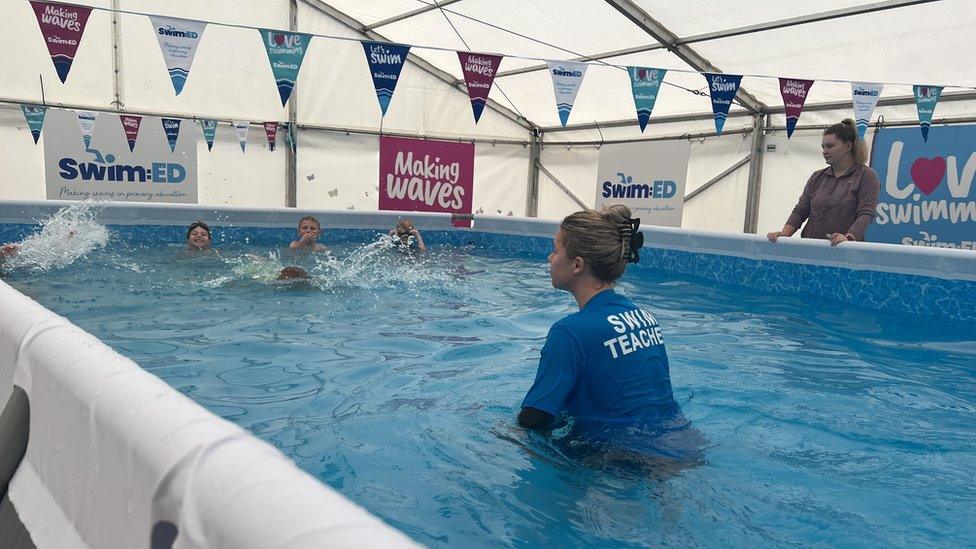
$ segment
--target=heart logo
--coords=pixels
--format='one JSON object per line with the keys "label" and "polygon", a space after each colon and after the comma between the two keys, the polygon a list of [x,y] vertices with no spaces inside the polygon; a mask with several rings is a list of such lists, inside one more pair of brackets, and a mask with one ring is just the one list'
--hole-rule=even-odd
{"label": "heart logo", "polygon": [[914,183],[919,190],[926,195],[930,195],[940,184],[946,172],[946,162],[944,158],[939,156],[929,159],[924,157],[916,159],[911,166],[911,176]]}
{"label": "heart logo", "polygon": [[276,34],[274,37],[275,42],[278,46],[282,46],[285,40],[285,37],[281,34]]}

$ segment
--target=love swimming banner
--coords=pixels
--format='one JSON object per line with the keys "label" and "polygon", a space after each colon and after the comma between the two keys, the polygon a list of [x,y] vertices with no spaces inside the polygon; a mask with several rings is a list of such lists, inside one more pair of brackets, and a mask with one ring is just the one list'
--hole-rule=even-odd
{"label": "love swimming banner", "polygon": [[384,117],[392,98],[403,66],[407,58],[410,46],[363,41],[362,44],[382,114]]}
{"label": "love swimming banner", "polygon": [[457,52],[471,103],[475,122],[477,124],[483,111],[502,57],[496,55],[462,52]]}
{"label": "love swimming banner", "polygon": [[21,105],[23,113],[33,138],[35,145],[38,143],[47,109],[45,106],[31,105]]}
{"label": "love swimming banner", "polygon": [[137,139],[142,119],[142,116],[126,115],[120,115],[119,117],[124,131],[130,152],[133,152]]}
{"label": "love swimming banner", "polygon": [[710,73],[704,73],[709,89],[713,111],[716,132],[721,135],[732,102],[739,88],[742,76]]}
{"label": "love swimming banner", "polygon": [[212,151],[217,125],[217,120],[204,119],[200,121],[206,144],[207,142],[208,151]]}
{"label": "love swimming banner", "polygon": [[561,125],[565,127],[588,66],[586,63],[567,61],[547,61],[548,68],[553,82],[556,105]]}
{"label": "love swimming banner", "polygon": [[796,126],[807,96],[814,81],[808,80],[784,78],[780,78],[779,81],[781,94],[784,104],[786,119],[787,137],[790,138]]}
{"label": "love swimming banner", "polygon": [[852,91],[852,99],[855,116],[855,120],[858,134],[861,139],[865,137],[867,128],[884,86],[876,83],[851,83]]}
{"label": "love swimming banner", "polygon": [[915,85],[913,89],[915,97],[921,133],[924,141],[928,141],[928,135],[932,117],[943,88],[939,86],[927,86]]}
{"label": "love swimming banner", "polygon": [[171,152],[175,152],[176,147],[182,119],[161,118],[163,128],[169,144]]}
{"label": "love swimming banner", "polygon": [[32,6],[57,74],[61,82],[65,83],[82,37],[91,11],[89,7],[31,0]]}
{"label": "love swimming banner", "polygon": [[282,106],[286,104],[297,82],[298,73],[312,38],[310,34],[284,32],[267,29],[259,29],[268,56],[279,93]]}
{"label": "love swimming banner", "polygon": [[667,70],[645,67],[627,67],[639,124],[642,133],[643,133],[650,117]]}
{"label": "love swimming banner", "polygon": [[152,24],[172,82],[176,95],[180,95],[186,82],[199,44],[207,24],[206,22],[176,18],[157,16],[149,16]]}

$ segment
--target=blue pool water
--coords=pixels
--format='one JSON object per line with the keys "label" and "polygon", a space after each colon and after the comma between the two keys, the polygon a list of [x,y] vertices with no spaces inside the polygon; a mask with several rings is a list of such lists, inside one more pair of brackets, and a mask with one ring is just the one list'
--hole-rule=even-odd
{"label": "blue pool water", "polygon": [[[691,421],[710,441],[703,464],[678,470],[607,459],[580,459],[561,439],[549,440],[513,426],[519,403],[534,376],[539,352],[550,324],[575,309],[571,295],[551,289],[544,255],[520,258],[475,246],[443,245],[428,237],[433,253],[418,259],[366,243],[337,244],[329,256],[296,255],[266,244],[224,243],[220,255],[188,256],[179,246],[128,238],[123,229],[111,228],[108,235],[84,233],[76,237],[91,252],[62,262],[34,260],[7,271],[4,280],[84,328],[194,400],[278,447],[301,467],[421,543],[443,547],[540,546],[912,546],[966,546],[976,537],[976,331],[969,322],[861,310],[857,306],[799,295],[777,296],[631,267],[619,289],[656,315],[665,332],[676,398]],[[312,285],[287,285],[269,281],[282,265],[301,265],[315,277]]]}

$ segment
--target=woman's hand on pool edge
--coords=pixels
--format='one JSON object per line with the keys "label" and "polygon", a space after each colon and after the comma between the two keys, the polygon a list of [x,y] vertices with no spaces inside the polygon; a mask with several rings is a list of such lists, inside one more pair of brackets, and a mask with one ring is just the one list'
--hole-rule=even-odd
{"label": "woman's hand on pool edge", "polygon": [[852,235],[848,234],[838,233],[832,233],[826,235],[830,242],[831,246],[835,246],[843,242],[851,241],[855,240]]}

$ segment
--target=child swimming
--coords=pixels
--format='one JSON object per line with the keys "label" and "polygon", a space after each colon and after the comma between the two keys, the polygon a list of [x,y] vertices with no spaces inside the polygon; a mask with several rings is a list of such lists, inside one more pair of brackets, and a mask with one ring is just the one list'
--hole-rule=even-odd
{"label": "child swimming", "polygon": [[395,228],[390,230],[389,234],[399,246],[409,249],[415,249],[422,253],[428,251],[420,232],[414,225],[412,220],[404,218],[399,220]]}
{"label": "child swimming", "polygon": [[289,247],[294,250],[300,250],[298,249],[320,252],[324,252],[329,251],[327,247],[317,242],[318,237],[321,235],[321,227],[319,222],[314,216],[307,216],[300,219],[298,226],[298,231],[299,239],[291,242]]}

